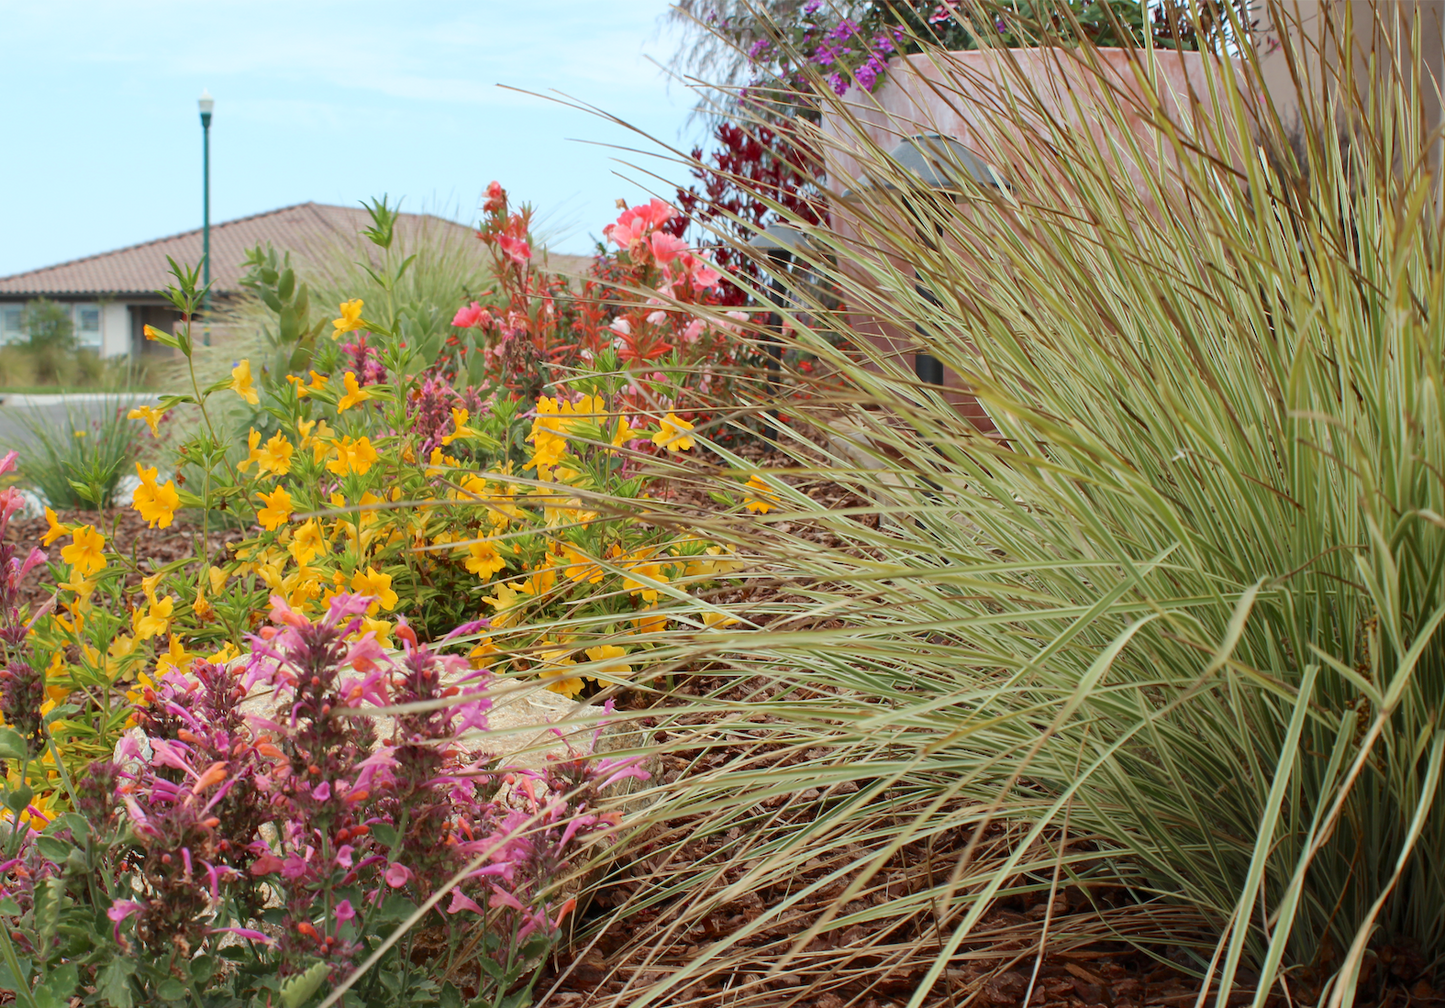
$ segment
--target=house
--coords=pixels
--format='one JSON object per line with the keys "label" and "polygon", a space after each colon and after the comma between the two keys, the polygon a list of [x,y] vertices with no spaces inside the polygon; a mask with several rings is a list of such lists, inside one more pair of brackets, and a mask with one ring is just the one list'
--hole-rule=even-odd
{"label": "house", "polygon": [[[159,292],[172,284],[167,256],[187,266],[199,264],[202,253],[202,231],[195,230],[55,265],[0,278],[0,343],[24,341],[19,322],[25,303],[39,296],[58,302],[70,311],[79,345],[97,351],[101,357],[167,355],[172,351],[143,338],[145,324],[171,332],[181,316]],[[302,258],[324,255],[328,249],[354,246],[371,219],[366,209],[309,202],[211,225],[212,298],[233,298],[242,292],[243,262],[250,249],[268,244]],[[472,228],[429,215],[402,213],[396,228],[402,241],[425,230],[455,230],[460,237],[471,238]]]}

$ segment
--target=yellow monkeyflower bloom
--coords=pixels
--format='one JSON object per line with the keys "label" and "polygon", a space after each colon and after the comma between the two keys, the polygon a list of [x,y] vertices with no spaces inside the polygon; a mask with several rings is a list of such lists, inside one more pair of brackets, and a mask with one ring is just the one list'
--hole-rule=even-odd
{"label": "yellow monkeyflower bloom", "polygon": [[[669,583],[670,579],[663,571],[663,563],[647,555],[647,551],[635,551],[627,556],[620,559],[619,565],[630,573],[653,582]],[[650,603],[655,603],[659,596],[659,589],[650,584],[626,575],[623,580],[623,588]]]}
{"label": "yellow monkeyflower bloom", "polygon": [[278,486],[270,495],[260,493],[256,494],[267,506],[258,511],[257,519],[264,529],[272,532],[289,520],[293,507],[292,499],[286,489]]}
{"label": "yellow monkeyflower bloom", "polygon": [[73,542],[61,550],[62,559],[73,566],[76,572],[83,574],[93,574],[108,565],[104,554],[105,538],[89,524],[76,529],[73,533]]}
{"label": "yellow monkeyflower bloom", "polygon": [[261,437],[261,433],[253,428],[248,433],[248,457],[237,464],[237,471],[243,473],[253,464],[259,463],[261,459],[261,452],[259,448]]}
{"label": "yellow monkeyflower bloom", "polygon": [[454,440],[479,437],[480,433],[466,425],[469,418],[469,410],[452,408],[451,412],[454,428],[452,433],[441,438],[442,445],[450,445]]}
{"label": "yellow monkeyflower bloom", "polygon": [[561,569],[564,575],[574,582],[586,581],[592,584],[601,583],[605,573],[597,561],[564,542],[561,546],[561,556],[569,563]]}
{"label": "yellow monkeyflower bloom", "polygon": [[337,406],[338,411],[343,411],[371,399],[371,393],[360,386],[356,374],[352,371],[347,371],[343,377],[346,394],[338,401]]}
{"label": "yellow monkeyflower bloom", "polygon": [[152,597],[144,613],[138,608],[132,614],[132,626],[137,640],[146,640],[168,631],[175,604],[174,597],[168,595],[159,599]]}
{"label": "yellow monkeyflower bloom", "polygon": [[632,623],[639,633],[660,633],[666,629],[667,617],[655,611],[657,606],[653,605],[640,610],[638,616],[632,619]]}
{"label": "yellow monkeyflower bloom", "polygon": [[288,549],[299,566],[305,566],[326,549],[326,541],[318,521],[313,518],[308,520],[297,529]]}
{"label": "yellow monkeyflower bloom", "polygon": [[152,528],[166,528],[172,524],[175,512],[181,502],[173,479],[162,485],[156,485],[157,468],[144,469],[138,462],[136,468],[142,484],[134,490],[132,507],[139,512]]}
{"label": "yellow monkeyflower bloom", "polygon": [[337,457],[326,464],[327,470],[339,476],[345,476],[349,471],[360,475],[366,473],[374,463],[379,460],[379,455],[369,441],[368,437],[364,436],[354,441],[349,437],[345,437],[332,445]]}
{"label": "yellow monkeyflower bloom", "polygon": [[672,452],[688,450],[694,446],[694,440],[690,432],[695,428],[693,424],[678,417],[670,411],[661,422],[659,430],[652,438],[653,443]]}
{"label": "yellow monkeyflower bloom", "polygon": [[184,671],[193,659],[197,658],[200,654],[187,652],[181,639],[176,633],[170,633],[167,651],[157,656],[155,671],[159,675],[171,670],[178,671]]}
{"label": "yellow monkeyflower bloom", "polygon": [[[597,670],[599,675],[618,677],[630,676],[632,670],[631,664],[617,659],[625,659],[628,653],[624,647],[613,645],[600,645],[585,649],[586,656],[593,662],[608,662]],[[596,675],[588,678],[596,679]]]}
{"label": "yellow monkeyflower bloom", "polygon": [[298,398],[305,398],[314,392],[323,390],[330,379],[326,376],[320,375],[313,369],[309,371],[310,380],[309,384],[304,378],[293,375],[287,375],[286,380],[294,386]]}
{"label": "yellow monkeyflower bloom", "polygon": [[506,566],[506,562],[497,551],[494,543],[489,541],[469,543],[467,559],[464,561],[466,569],[484,579],[488,579]]}
{"label": "yellow monkeyflower bloom", "polygon": [[738,624],[740,622],[737,618],[729,616],[723,613],[715,612],[704,612],[702,616],[704,624],[707,629],[723,629],[729,626]]}
{"label": "yellow monkeyflower bloom", "polygon": [[333,321],[333,339],[344,333],[364,328],[361,314],[364,303],[361,299],[354,299],[339,304],[340,317]]}
{"label": "yellow monkeyflower bloom", "polygon": [[494,608],[494,614],[491,618],[491,628],[500,629],[516,623],[521,615],[516,610],[525,597],[505,582],[497,582],[494,586],[495,594],[481,599]]}
{"label": "yellow monkeyflower bloom", "polygon": [[71,534],[72,527],[58,523],[56,514],[48,505],[45,509],[45,517],[49,526],[41,541],[43,546],[50,546],[54,541],[62,536]]}
{"label": "yellow monkeyflower bloom", "polygon": [[165,415],[166,411],[148,406],[138,406],[127,413],[127,419],[140,419],[145,421],[149,427],[153,437],[158,437],[158,423]]}
{"label": "yellow monkeyflower bloom", "polygon": [[222,591],[227,581],[229,576],[227,571],[221,568],[212,565],[207,572],[209,585],[212,595],[219,595]]}
{"label": "yellow monkeyflower bloom", "polygon": [[[304,420],[297,422],[297,432],[299,437],[298,448],[304,450],[309,447],[315,447],[315,460],[319,461],[326,453],[328,449],[327,442],[335,436],[335,431],[329,427],[325,419],[308,421]],[[313,428],[316,433],[313,438]]]}
{"label": "yellow monkeyflower bloom", "polygon": [[388,574],[377,572],[374,567],[368,566],[364,572],[358,571],[351,577],[350,586],[356,594],[373,596],[376,601],[368,609],[369,613],[376,605],[388,610],[394,608],[400,597],[391,589],[392,577]]}
{"label": "yellow monkeyflower bloom", "polygon": [[754,474],[747,482],[746,486],[754,491],[754,495],[748,496],[745,501],[745,509],[750,512],[764,514],[771,510],[779,504],[779,498],[776,492],[759,475]]}
{"label": "yellow monkeyflower bloom", "polygon": [[143,325],[143,334],[147,340],[152,341],[163,339],[167,334],[149,325]]}
{"label": "yellow monkeyflower bloom", "polygon": [[637,438],[645,432],[641,430],[630,426],[626,416],[618,415],[617,424],[611,440],[612,447],[622,447],[626,442]]}
{"label": "yellow monkeyflower bloom", "polygon": [[214,610],[206,596],[204,586],[198,586],[196,596],[193,602],[192,608],[194,616],[203,622],[208,620],[214,614]]}
{"label": "yellow monkeyflower bloom", "polygon": [[579,694],[584,685],[580,677],[568,675],[565,670],[577,663],[571,656],[572,650],[564,646],[558,647],[555,641],[543,640],[538,646],[548,648],[537,655],[538,672],[545,679],[554,679],[546,685],[548,689],[570,698]]}
{"label": "yellow monkeyflower bloom", "polygon": [[253,385],[253,377],[249,360],[242,360],[231,370],[232,380],[226,387],[235,392],[251,405],[257,405],[259,401],[259,396]]}
{"label": "yellow monkeyflower bloom", "polygon": [[277,476],[287,475],[291,468],[291,460],[294,450],[290,442],[281,434],[277,432],[266,444],[257,459],[260,468]]}

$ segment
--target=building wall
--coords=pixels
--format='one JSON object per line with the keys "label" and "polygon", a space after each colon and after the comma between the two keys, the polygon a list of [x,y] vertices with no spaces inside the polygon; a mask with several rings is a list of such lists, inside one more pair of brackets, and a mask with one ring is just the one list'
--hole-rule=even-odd
{"label": "building wall", "polygon": [[132,324],[129,306],[122,302],[111,301],[102,304],[102,339],[100,354],[103,358],[126,356],[131,353],[131,338]]}

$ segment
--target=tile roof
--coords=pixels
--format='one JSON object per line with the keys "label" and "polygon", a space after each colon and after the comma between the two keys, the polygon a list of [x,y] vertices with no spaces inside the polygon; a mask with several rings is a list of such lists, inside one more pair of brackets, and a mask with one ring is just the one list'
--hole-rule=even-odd
{"label": "tile roof", "polygon": [[[0,278],[0,295],[95,295],[99,296],[150,295],[171,284],[167,255],[186,265],[200,262],[203,232],[195,230],[55,265]],[[366,210],[309,202],[211,225],[213,291],[222,293],[238,291],[244,257],[251,248],[269,243],[278,249],[304,254],[322,252],[327,245],[352,242],[371,221]],[[472,233],[469,227],[429,215],[401,214],[397,230],[403,237],[427,224]]]}

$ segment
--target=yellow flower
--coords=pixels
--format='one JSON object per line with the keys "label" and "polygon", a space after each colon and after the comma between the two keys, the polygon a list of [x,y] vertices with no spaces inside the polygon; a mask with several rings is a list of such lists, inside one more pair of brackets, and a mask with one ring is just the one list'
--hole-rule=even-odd
{"label": "yellow flower", "polygon": [[[608,662],[597,670],[598,675],[618,677],[628,676],[633,671],[629,662],[615,660],[625,658],[628,653],[624,647],[613,645],[600,645],[595,647],[587,648],[585,652],[588,658],[595,663]],[[597,675],[588,678],[596,679]]]}
{"label": "yellow flower", "polygon": [[139,512],[152,528],[166,528],[172,524],[175,510],[179,507],[180,500],[173,479],[162,485],[156,485],[157,468],[143,469],[138,462],[136,466],[141,483],[135,490],[133,496],[133,508]]}
{"label": "yellow flower", "polygon": [[259,448],[261,437],[260,433],[253,428],[248,433],[248,457],[237,464],[237,471],[244,473],[252,464],[260,463],[261,455]]}
{"label": "yellow flower", "polygon": [[313,392],[323,390],[329,380],[327,376],[320,375],[313,369],[308,372],[311,380],[308,384],[303,378],[293,375],[287,375],[286,380],[294,386],[298,398],[305,398]]}
{"label": "yellow flower", "polygon": [[[619,565],[629,572],[652,582],[668,583],[670,579],[663,571],[663,565],[660,561],[649,556],[646,550],[637,550],[619,560]],[[659,596],[659,589],[634,577],[624,576],[622,587],[650,603],[655,603]]]}
{"label": "yellow flower", "polygon": [[465,409],[457,409],[453,408],[451,412],[454,428],[452,433],[441,438],[442,445],[450,445],[453,441],[458,439],[479,437],[480,433],[466,425],[469,418],[469,411]]}
{"label": "yellow flower", "polygon": [[488,579],[506,566],[506,562],[498,553],[493,542],[488,541],[472,542],[468,547],[468,556],[465,562],[466,569],[484,579]]}
{"label": "yellow flower", "polygon": [[326,542],[319,524],[315,518],[308,520],[297,529],[294,537],[289,546],[289,551],[299,566],[304,566],[325,550]]}
{"label": "yellow flower", "polygon": [[764,514],[773,509],[780,502],[777,493],[760,476],[755,474],[747,482],[746,486],[755,492],[755,496],[748,496],[745,501],[745,509],[750,512]]}
{"label": "yellow flower", "polygon": [[[297,430],[299,437],[299,449],[304,450],[308,447],[314,447],[314,459],[319,462],[328,451],[328,441],[334,437],[335,431],[327,425],[325,419],[309,421],[297,421]],[[313,428],[315,432],[313,437]]]}
{"label": "yellow flower", "polygon": [[627,441],[635,439],[643,432],[630,426],[626,417],[620,414],[617,419],[617,424],[610,443],[615,447],[622,447]]}
{"label": "yellow flower", "polygon": [[214,609],[206,597],[204,586],[198,586],[196,595],[192,606],[193,616],[202,621],[207,621],[214,613]]}
{"label": "yellow flower", "polygon": [[277,432],[267,443],[257,458],[260,468],[269,472],[276,476],[286,475],[291,469],[291,460],[294,449],[288,440],[281,434]]}
{"label": "yellow flower", "polygon": [[63,561],[74,566],[76,571],[82,574],[92,574],[104,568],[108,564],[103,554],[105,538],[90,525],[85,525],[75,530],[73,534],[73,543],[63,548],[61,554]]}
{"label": "yellow flower", "polygon": [[146,339],[152,341],[164,338],[166,334],[149,325],[143,325],[143,333]]}
{"label": "yellow flower", "polygon": [[367,436],[354,441],[346,436],[332,446],[336,453],[336,458],[326,464],[327,470],[339,476],[346,475],[348,471],[361,475],[366,473],[380,457],[371,445]]}
{"label": "yellow flower", "polygon": [[334,332],[332,338],[337,338],[340,334],[364,328],[364,324],[361,317],[364,302],[360,299],[354,299],[340,304],[339,309],[341,316],[333,321]]}
{"label": "yellow flower", "polygon": [[355,372],[347,371],[342,378],[347,392],[337,403],[337,411],[343,411],[372,398],[371,393],[360,387]]}
{"label": "yellow flower", "polygon": [[56,514],[48,505],[45,509],[45,516],[49,526],[41,541],[43,545],[48,547],[61,536],[71,534],[73,528],[58,523]]}
{"label": "yellow flower", "polygon": [[652,437],[653,443],[672,452],[687,450],[694,446],[694,440],[690,433],[693,429],[693,424],[679,418],[670,411],[661,422],[659,431]]}
{"label": "yellow flower", "polygon": [[169,636],[167,651],[159,655],[156,661],[155,670],[158,676],[168,671],[184,671],[192,660],[200,655],[186,651],[180,637],[172,632]]}
{"label": "yellow flower", "polygon": [[219,595],[227,582],[229,575],[224,569],[215,566],[211,566],[208,571],[208,579],[211,592],[214,595]]}
{"label": "yellow flower", "polygon": [[357,636],[370,632],[374,634],[376,642],[383,648],[392,648],[393,644],[390,635],[394,622],[374,618],[365,614],[362,619],[362,625]]}
{"label": "yellow flower", "polygon": [[523,580],[518,590],[526,595],[540,596],[551,590],[555,585],[557,578],[556,569],[549,567],[540,567]]}
{"label": "yellow flower", "polygon": [[153,437],[158,437],[158,423],[164,416],[166,411],[148,406],[138,406],[127,413],[127,419],[140,419],[145,421],[149,427]]}
{"label": "yellow flower", "polygon": [[666,617],[656,611],[656,606],[652,605],[640,610],[640,615],[632,619],[633,626],[641,633],[660,633],[665,630],[667,621]]}
{"label": "yellow flower", "polygon": [[376,601],[367,609],[369,613],[378,603],[382,609],[394,609],[399,597],[391,588],[392,578],[389,574],[377,572],[373,566],[367,566],[365,573],[358,571],[351,577],[350,586],[356,594],[373,596]]}
{"label": "yellow flower", "polygon": [[732,625],[739,624],[739,620],[723,613],[713,612],[705,612],[702,617],[704,624],[707,629],[722,629]]}
{"label": "yellow flower", "polygon": [[286,489],[278,486],[270,495],[258,492],[257,496],[268,506],[258,511],[257,519],[265,530],[274,531],[289,519],[293,506],[292,500]]}
{"label": "yellow flower", "polygon": [[488,658],[501,653],[500,649],[493,645],[487,637],[483,637],[468,653],[467,658],[472,669],[480,669],[489,667],[492,663],[487,661]]}
{"label": "yellow flower", "polygon": [[228,641],[224,643],[219,650],[205,656],[208,661],[218,664],[224,664],[239,656],[240,652],[234,643]]}
{"label": "yellow flower", "polygon": [[586,581],[593,584],[600,583],[605,575],[602,567],[595,560],[566,543],[561,543],[561,557],[568,561],[568,565],[563,567],[563,574],[574,582]]}
{"label": "yellow flower", "polygon": [[249,360],[242,360],[231,370],[232,380],[227,387],[235,392],[251,405],[258,405],[259,397],[254,387]]}
{"label": "yellow flower", "polygon": [[570,698],[578,694],[584,686],[581,678],[567,674],[565,670],[576,664],[571,655],[571,649],[564,646],[558,647],[554,641],[542,640],[538,646],[551,648],[540,652],[537,657],[538,671],[544,680],[552,680],[547,682],[548,689]]}
{"label": "yellow flower", "polygon": [[524,596],[504,582],[497,582],[494,586],[495,594],[481,599],[495,609],[490,624],[493,629],[500,629],[516,623],[520,615],[517,609]]}
{"label": "yellow flower", "polygon": [[139,608],[132,613],[132,628],[138,640],[146,640],[168,631],[175,601],[172,595],[159,599],[152,596],[144,614]]}

